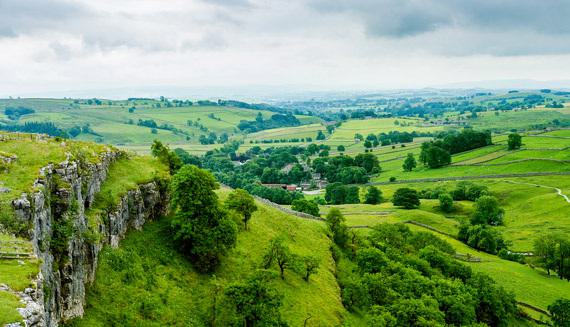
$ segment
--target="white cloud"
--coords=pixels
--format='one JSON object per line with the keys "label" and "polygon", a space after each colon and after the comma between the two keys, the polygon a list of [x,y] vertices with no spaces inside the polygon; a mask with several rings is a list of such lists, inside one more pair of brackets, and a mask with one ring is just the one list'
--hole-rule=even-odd
{"label": "white cloud", "polygon": [[53,0],[0,0],[0,76],[0,95],[39,94],[59,90],[165,86],[169,85],[195,87],[212,86],[307,85],[325,88],[381,88],[420,87],[457,81],[524,78],[547,79],[570,79],[570,70],[564,69],[570,62],[570,26],[564,18],[570,15],[568,2],[555,0],[547,5],[537,0],[473,1],[447,0],[443,1],[423,0],[337,0],[333,1],[301,0],[284,1],[274,0],[173,0],[77,1]]}

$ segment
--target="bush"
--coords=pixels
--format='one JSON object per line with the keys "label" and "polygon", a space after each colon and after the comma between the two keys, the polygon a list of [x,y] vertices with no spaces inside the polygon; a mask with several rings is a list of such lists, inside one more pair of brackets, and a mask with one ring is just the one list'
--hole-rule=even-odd
{"label": "bush", "polygon": [[407,188],[400,188],[394,193],[392,201],[395,206],[401,206],[406,209],[410,209],[417,208],[420,204],[420,200],[417,191],[413,189]]}
{"label": "bush", "polygon": [[318,204],[316,202],[304,199],[297,199],[292,202],[292,210],[293,210],[309,214],[313,216],[319,217],[320,216]]}
{"label": "bush", "polygon": [[382,199],[382,193],[378,188],[374,186],[370,186],[367,191],[365,198],[365,203],[367,204],[371,204],[373,205],[381,203]]}
{"label": "bush", "polygon": [[474,211],[471,218],[471,224],[475,225],[480,224],[486,224],[495,226],[503,224],[504,210],[499,205],[498,201],[495,197],[489,196],[482,196],[477,200],[475,204]]}
{"label": "bush", "polygon": [[452,196],[446,193],[442,193],[444,194],[440,194],[438,198],[439,200],[439,206],[441,210],[447,213],[453,211],[453,200]]}

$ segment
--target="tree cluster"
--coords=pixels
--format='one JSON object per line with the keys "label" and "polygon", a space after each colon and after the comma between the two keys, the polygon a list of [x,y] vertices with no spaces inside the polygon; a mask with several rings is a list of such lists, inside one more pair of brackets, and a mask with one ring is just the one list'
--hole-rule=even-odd
{"label": "tree cluster", "polygon": [[457,261],[452,257],[454,251],[450,244],[427,232],[413,232],[403,224],[382,224],[374,227],[370,235],[356,251],[355,255],[347,254],[340,255],[341,267],[346,267],[339,272],[339,280],[343,302],[348,309],[366,313],[367,325],[372,326],[463,326],[481,324],[492,326],[506,326],[509,319],[515,315],[517,311],[514,295],[506,291],[486,275],[472,272],[471,268]]}
{"label": "tree cluster", "polygon": [[551,271],[556,272],[561,279],[565,279],[570,281],[570,241],[566,235],[560,234],[552,233],[550,234],[542,235],[534,241],[534,253],[536,264],[546,270],[549,275]]}
{"label": "tree cluster", "polygon": [[272,115],[270,119],[266,120],[262,118],[264,117],[259,112],[258,115],[254,121],[249,121],[243,120],[237,125],[238,129],[247,133],[252,133],[263,130],[284,127],[298,126],[302,123],[293,115],[289,114],[276,114]]}

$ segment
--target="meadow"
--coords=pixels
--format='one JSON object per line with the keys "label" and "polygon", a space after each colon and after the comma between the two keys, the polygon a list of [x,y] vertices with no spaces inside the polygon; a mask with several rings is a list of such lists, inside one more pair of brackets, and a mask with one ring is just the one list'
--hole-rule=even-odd
{"label": "meadow", "polygon": [[[84,100],[78,101],[67,99],[2,99],[0,103],[0,120],[7,120],[3,108],[9,106],[26,106],[34,109],[35,113],[20,117],[19,123],[32,122],[53,122],[60,128],[69,129],[75,126],[83,127],[88,124],[94,133],[81,133],[77,138],[78,140],[93,141],[118,145],[146,145],[157,139],[173,144],[199,144],[198,139],[200,135],[213,132],[217,134],[226,133],[233,135],[242,134],[236,127],[241,120],[254,120],[260,112],[264,119],[269,119],[275,112],[264,110],[245,109],[229,106],[201,105],[195,104],[190,106],[186,104],[181,106],[167,107],[162,102],[155,100],[126,100],[120,101],[102,100],[101,105],[87,104]],[[151,133],[151,128],[137,125],[139,120],[154,120],[158,125],[167,124],[179,130],[175,131],[157,128],[156,134]],[[320,119],[310,116],[300,115],[296,117],[304,124],[318,123]],[[199,126],[188,126],[187,120],[195,122],[206,128],[207,132],[201,130]],[[161,108],[154,107],[162,103]]]}

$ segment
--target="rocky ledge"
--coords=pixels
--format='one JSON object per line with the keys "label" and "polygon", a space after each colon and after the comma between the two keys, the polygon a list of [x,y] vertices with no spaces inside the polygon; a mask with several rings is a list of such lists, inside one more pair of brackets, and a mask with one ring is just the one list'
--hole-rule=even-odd
{"label": "rocky ledge", "polygon": [[165,214],[168,196],[161,183],[155,182],[140,185],[118,199],[118,205],[106,209],[98,218],[95,226],[89,224],[85,212],[89,209],[107,176],[109,166],[124,153],[109,150],[101,155],[98,163],[83,163],[71,160],[43,168],[31,194],[25,194],[11,203],[19,220],[30,226],[30,235],[36,256],[41,260],[40,270],[35,287],[19,294],[26,307],[20,310],[26,326],[56,326],[60,323],[83,315],[85,302],[85,288],[94,281],[97,267],[97,257],[103,246],[108,245],[116,247],[129,229],[140,229],[147,220]]}

